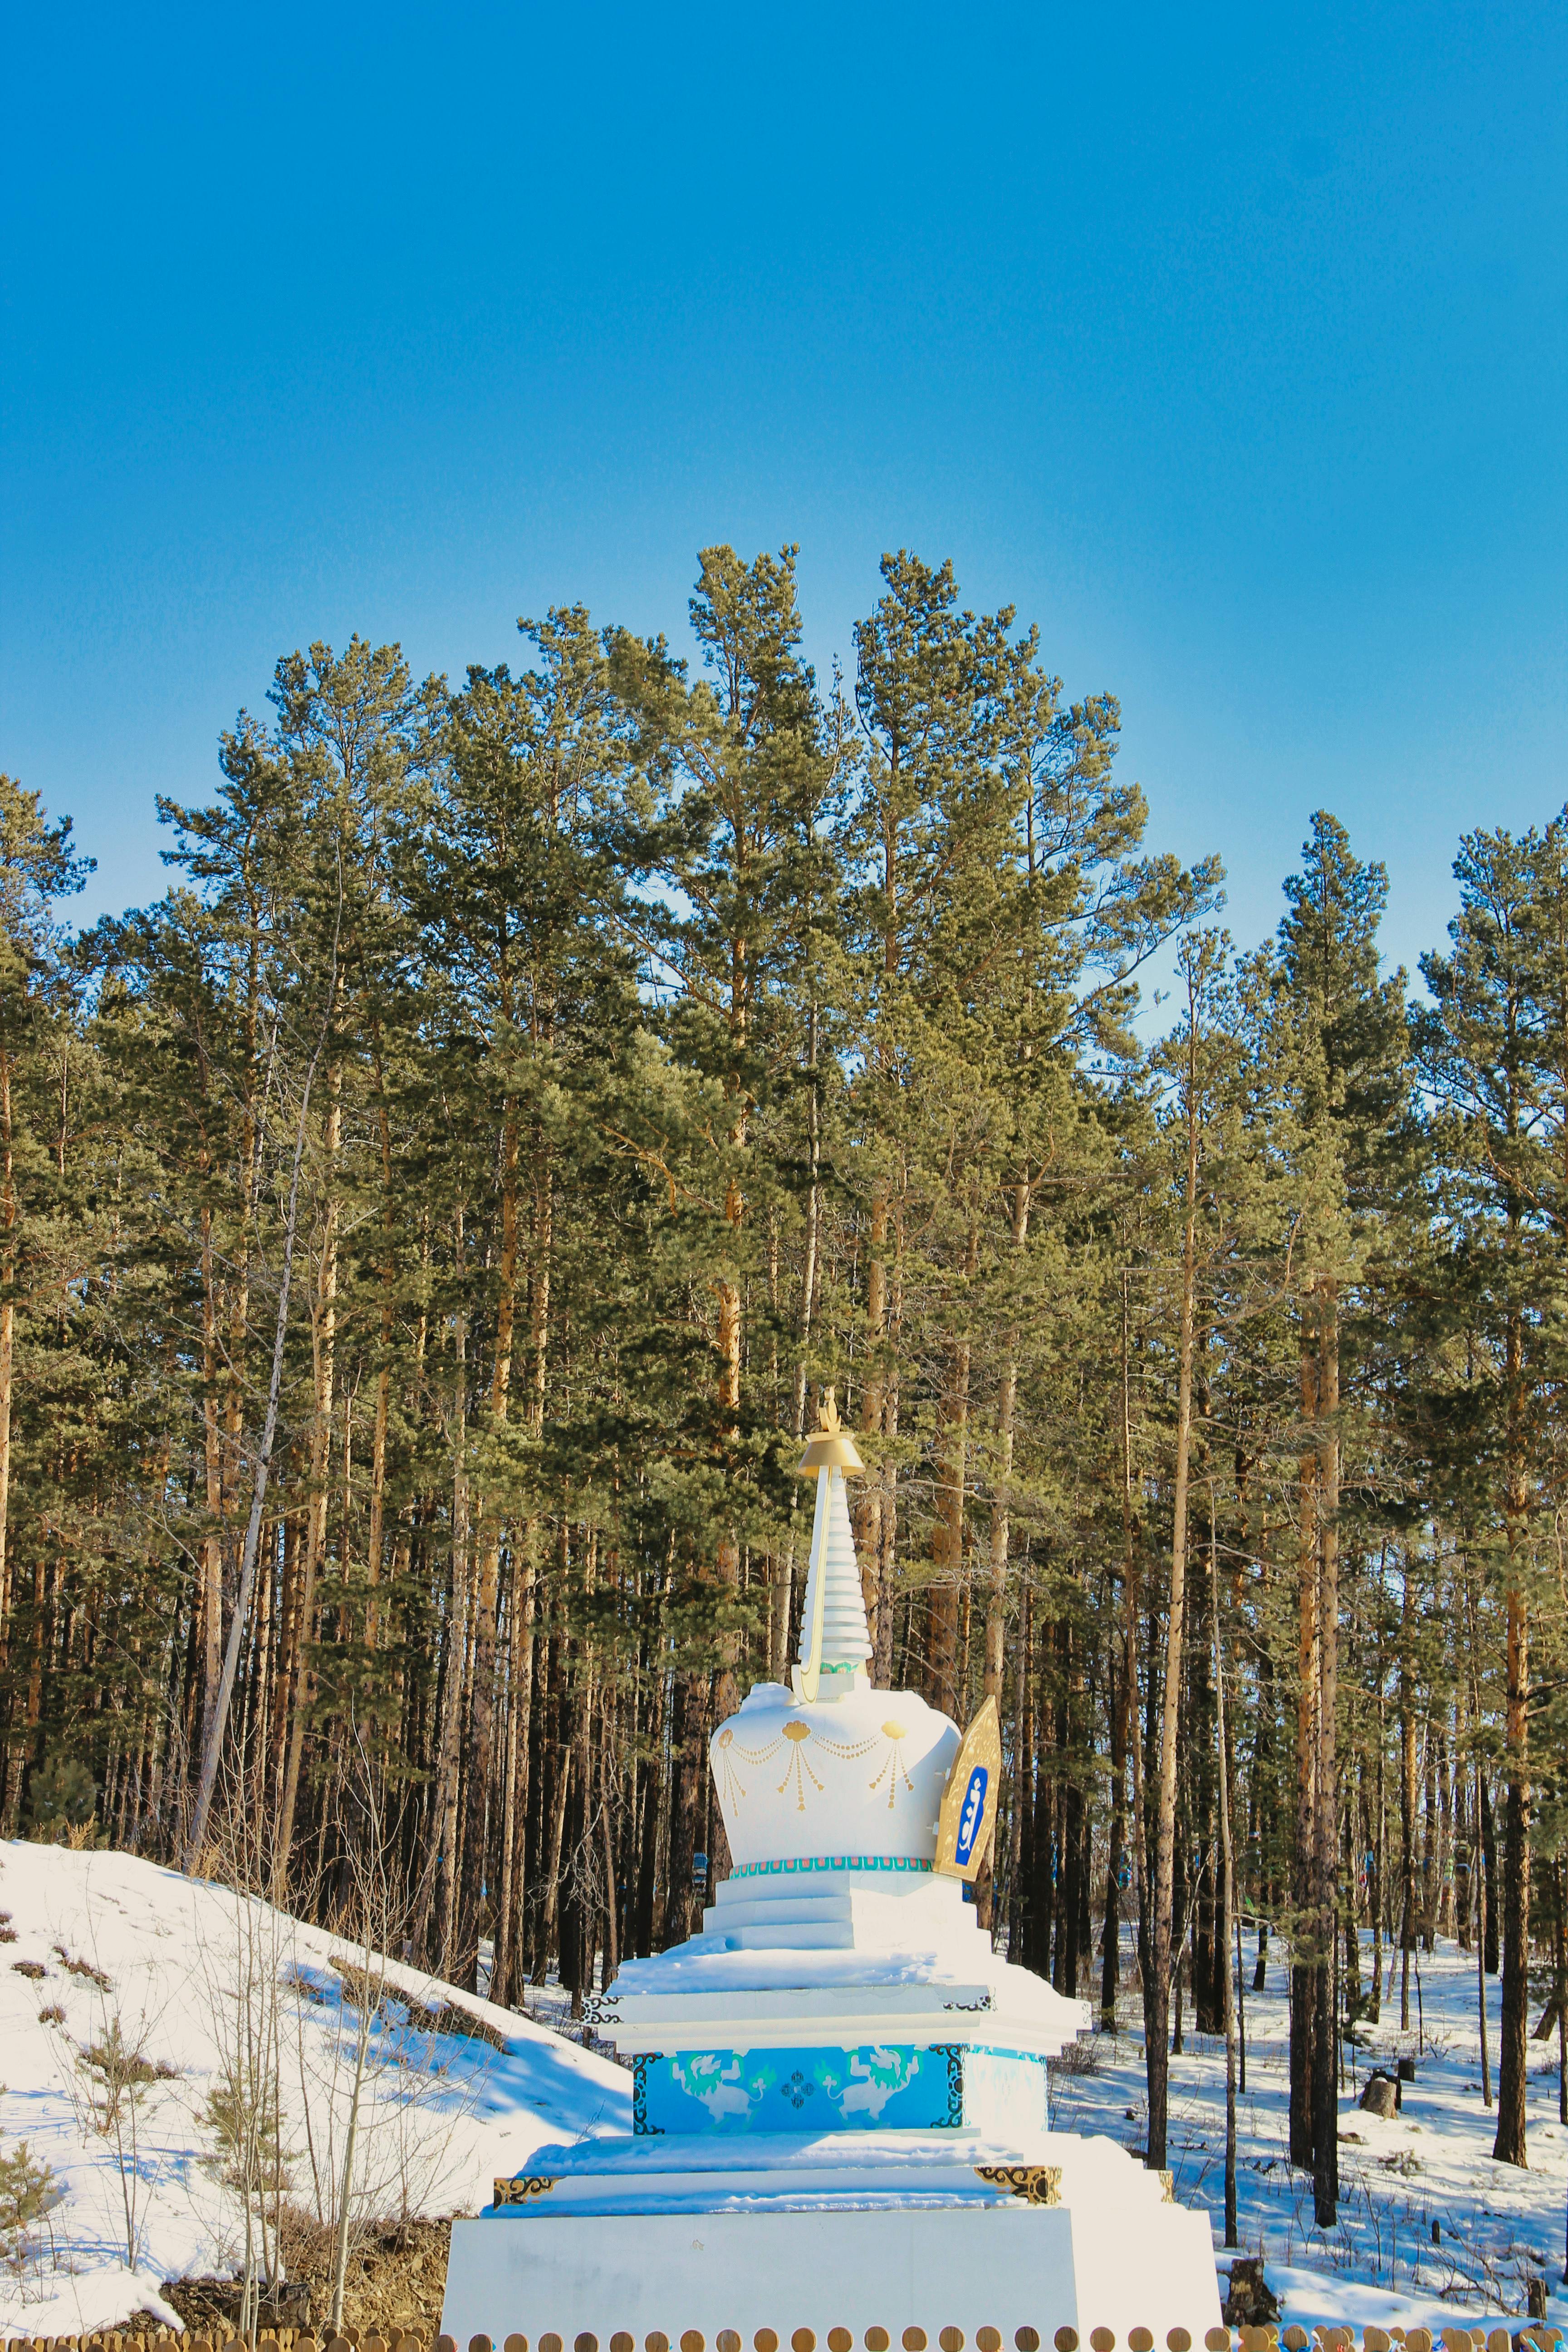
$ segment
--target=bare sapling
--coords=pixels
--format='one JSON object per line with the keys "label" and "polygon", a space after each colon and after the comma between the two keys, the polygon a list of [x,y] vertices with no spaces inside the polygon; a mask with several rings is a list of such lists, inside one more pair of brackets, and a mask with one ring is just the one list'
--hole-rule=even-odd
{"label": "bare sapling", "polygon": [[221,2180],[238,2199],[243,2248],[238,2332],[242,2336],[258,2326],[264,2285],[275,2305],[285,2279],[281,2245],[282,2205],[290,2184],[291,2152],[285,2147],[282,2086],[282,2012],[285,1981],[293,1974],[295,1923],[262,1897],[270,1859],[262,1850],[260,1826],[239,1791],[232,1791],[217,1843],[221,1874],[230,1894],[226,1934],[219,1939],[204,1935],[198,1910],[197,1948],[216,2061],[204,2118],[217,2145]]}
{"label": "bare sapling", "polygon": [[342,2333],[353,2200],[357,2145],[367,2065],[384,1988],[384,1934],[375,1938],[372,1919],[386,1881],[378,1872],[374,1879],[357,1873],[363,1899],[361,1903],[360,1967],[341,2179],[338,2185],[331,2315],[333,2332]]}
{"label": "bare sapling", "polygon": [[490,2059],[482,2022],[427,1978],[414,1990],[389,1969],[386,1954],[401,1949],[410,1925],[409,1903],[399,1897],[380,1780],[358,1725],[350,1722],[345,1746],[347,1770],[337,1808],[348,1843],[348,1896],[335,1922],[344,1948],[331,1957],[336,1991],[331,1995],[302,1981],[293,2039],[300,2074],[300,2114],[319,2221],[333,2238],[331,2326],[341,2330],[350,2264],[364,2229],[395,2210],[399,2220],[413,2219],[447,2182],[454,2139],[477,2100]]}
{"label": "bare sapling", "polygon": [[1218,1588],[1218,1559],[1212,1484],[1209,1492],[1209,1574],[1215,1674],[1220,1849],[1220,1902],[1216,1929],[1223,1992],[1223,2026],[1226,2046],[1226,2136],[1224,2192],[1226,2247],[1237,2248],[1237,2044],[1236,1989],[1231,1977],[1231,1908],[1233,1898],[1233,1861],[1229,1801],[1224,1659],[1220,1624]]}
{"label": "bare sapling", "polygon": [[161,2087],[180,2079],[180,2069],[152,2053],[159,2013],[149,2010],[145,1997],[133,2017],[120,2002],[107,1973],[89,1964],[71,1970],[92,1987],[95,2014],[87,2041],[77,2043],[62,2033],[56,2042],[66,2093],[83,2137],[102,2139],[113,2154],[121,2200],[123,2260],[133,2272],[140,2264],[149,2183],[144,2172],[144,2144],[151,2111],[161,2102]]}

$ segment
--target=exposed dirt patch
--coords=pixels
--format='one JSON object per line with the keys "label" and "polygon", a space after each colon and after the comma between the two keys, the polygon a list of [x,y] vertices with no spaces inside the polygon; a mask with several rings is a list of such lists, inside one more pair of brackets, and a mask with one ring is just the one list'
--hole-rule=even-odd
{"label": "exposed dirt patch", "polygon": [[[344,2320],[360,2336],[410,2333],[432,2339],[438,2331],[450,2238],[450,2220],[373,2223],[349,2257],[345,2288]],[[262,2323],[324,2329],[331,2308],[332,2242],[330,2235],[300,2216],[291,2230],[286,2229],[285,2260],[291,2284],[308,2287],[308,2300],[286,2294],[280,2308],[263,2301]],[[219,2321],[232,2326],[237,2321],[240,2290],[237,2280],[205,2277],[163,2282],[163,2292],[191,2330],[205,2333]]]}

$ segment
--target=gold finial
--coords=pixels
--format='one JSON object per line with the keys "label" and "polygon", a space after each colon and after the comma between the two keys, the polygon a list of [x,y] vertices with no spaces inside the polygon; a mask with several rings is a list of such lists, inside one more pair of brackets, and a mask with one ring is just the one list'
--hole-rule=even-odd
{"label": "gold finial", "polygon": [[851,1435],[842,1429],[834,1391],[830,1386],[824,1392],[819,1411],[817,1430],[808,1442],[797,1472],[799,1475],[832,1467],[847,1473],[862,1472],[865,1466]]}

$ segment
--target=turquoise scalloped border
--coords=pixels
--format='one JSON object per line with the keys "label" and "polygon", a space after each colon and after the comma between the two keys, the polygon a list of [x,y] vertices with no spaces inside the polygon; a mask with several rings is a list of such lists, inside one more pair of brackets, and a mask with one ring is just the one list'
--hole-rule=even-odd
{"label": "turquoise scalloped border", "polygon": [[867,1855],[847,1855],[773,1860],[732,1866],[730,1877],[742,1879],[769,1875],[828,1871],[889,1871],[901,1873],[931,1874],[933,1864],[921,1858]]}

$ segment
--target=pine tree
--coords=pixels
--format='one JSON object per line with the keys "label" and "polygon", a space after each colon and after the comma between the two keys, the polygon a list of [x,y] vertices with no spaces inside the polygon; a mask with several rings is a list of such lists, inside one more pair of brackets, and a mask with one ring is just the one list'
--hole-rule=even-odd
{"label": "pine tree", "polygon": [[1502,2016],[1495,2157],[1518,2166],[1527,2163],[1525,2083],[1530,1918],[1530,1766],[1528,1723],[1535,1532],[1547,1461],[1542,1402],[1557,1373],[1554,1321],[1547,1308],[1560,1277],[1562,1171],[1568,1144],[1563,1092],[1564,897],[1568,889],[1568,814],[1518,839],[1504,832],[1468,835],[1455,866],[1462,909],[1450,929],[1452,952],[1421,961],[1433,1004],[1415,1029],[1423,1076],[1437,1108],[1437,1145],[1463,1232],[1462,1251],[1477,1268],[1477,1352],[1484,1358],[1489,1451],[1495,1471],[1489,1516],[1501,1536],[1497,1559],[1506,1617],[1506,1812],[1502,1878]]}
{"label": "pine tree", "polygon": [[1340,1822],[1338,1665],[1341,1620],[1342,1366],[1345,1295],[1357,1271],[1358,1243],[1385,1203],[1395,1159],[1390,1135],[1405,1113],[1403,974],[1382,978],[1375,940],[1387,894],[1386,871],[1354,859],[1343,826],[1320,811],[1303,849],[1304,870],[1284,884],[1290,910],[1279,927],[1279,985],[1291,1024],[1303,1223],[1298,1246],[1300,1412],[1297,1854],[1297,1933],[1291,1972],[1291,2161],[1314,2168],[1317,2224],[1332,2227],[1337,2201],[1337,2072],[1332,1965],[1338,1927]]}

